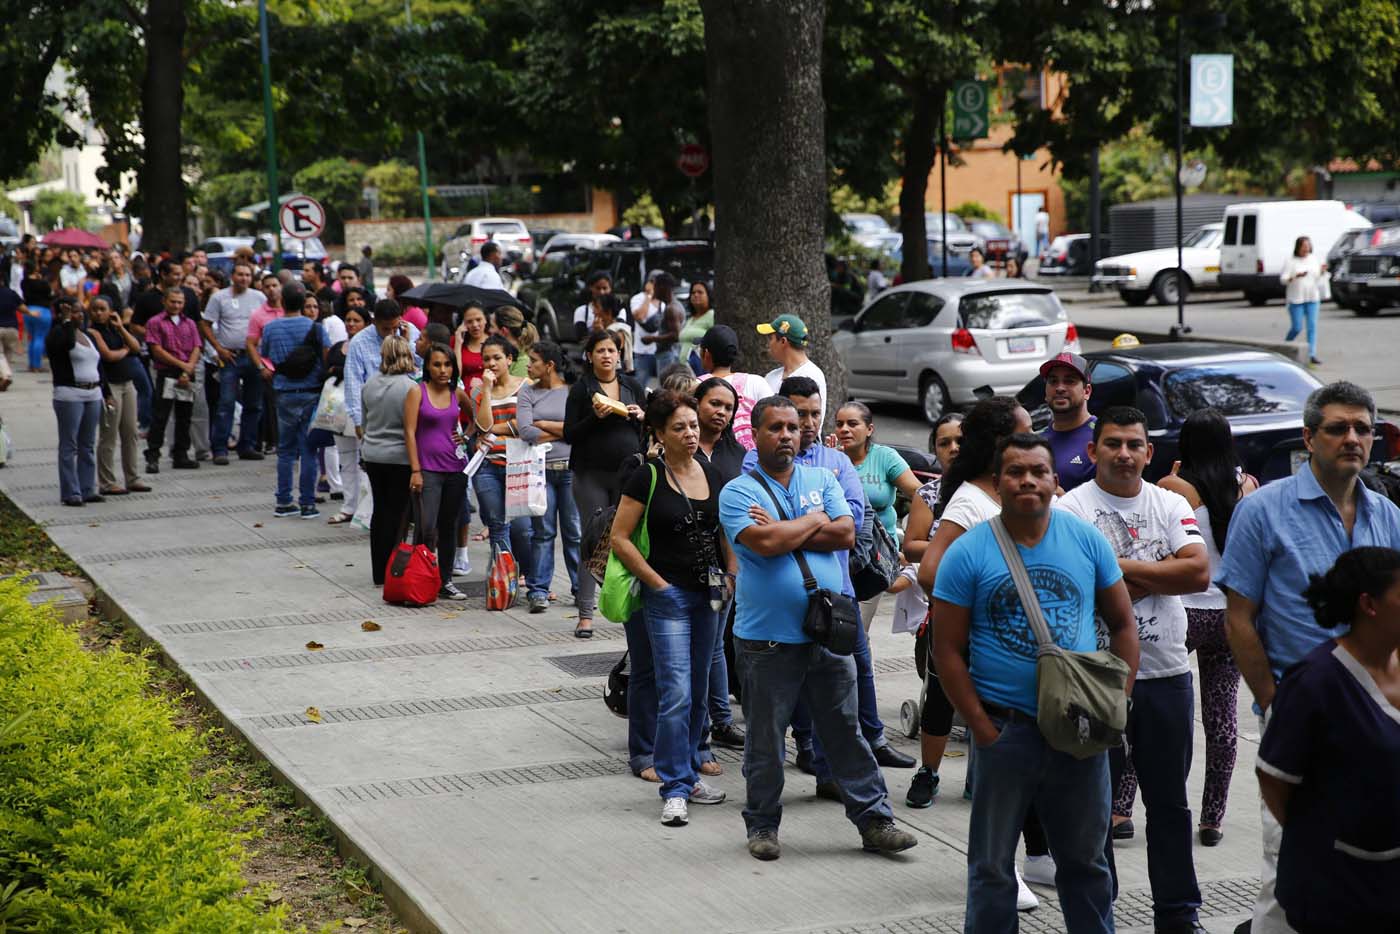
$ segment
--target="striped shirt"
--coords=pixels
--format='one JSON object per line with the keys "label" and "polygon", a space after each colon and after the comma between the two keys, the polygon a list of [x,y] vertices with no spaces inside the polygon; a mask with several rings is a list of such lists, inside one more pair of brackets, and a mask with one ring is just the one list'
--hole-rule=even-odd
{"label": "striped shirt", "polygon": [[[490,446],[487,452],[487,459],[491,464],[506,465],[506,438],[518,436],[514,425],[517,407],[517,395],[512,395],[499,399],[491,399],[492,426],[490,430],[495,436],[495,440]],[[482,393],[487,392],[487,388],[483,385],[478,387],[470,394],[474,414],[478,409]]]}

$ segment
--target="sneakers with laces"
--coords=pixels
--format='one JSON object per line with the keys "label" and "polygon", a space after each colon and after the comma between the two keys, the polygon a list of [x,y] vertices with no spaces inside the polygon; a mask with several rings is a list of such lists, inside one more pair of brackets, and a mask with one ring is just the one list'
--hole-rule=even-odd
{"label": "sneakers with laces", "polygon": [[318,518],[322,515],[314,505],[300,506],[299,515],[302,520],[309,520]]}
{"label": "sneakers with laces", "polygon": [[938,792],[940,776],[929,767],[925,766],[919,769],[914,776],[906,798],[906,805],[911,808],[918,809],[924,809],[930,807]]}
{"label": "sneakers with laces", "polygon": [[1020,870],[1015,870],[1017,889],[1017,899],[1016,908],[1018,912],[1022,912],[1034,910],[1039,906],[1039,899],[1026,884]]}
{"label": "sneakers with laces", "polygon": [[469,556],[465,548],[459,548],[455,555],[453,565],[453,576],[465,576],[471,574],[472,566]]}
{"label": "sneakers with laces", "polygon": [[672,826],[685,826],[688,822],[688,810],[686,798],[680,797],[672,797],[664,800],[660,821],[663,825]]}
{"label": "sneakers with laces", "polygon": [[777,831],[773,829],[761,829],[750,832],[747,841],[747,848],[751,856],[762,861],[777,860],[782,854]]}
{"label": "sneakers with laces", "polygon": [[713,744],[729,748],[743,750],[745,743],[745,732],[731,721],[731,722],[714,726],[711,731],[711,740]]}
{"label": "sneakers with laces", "polygon": [[726,793],[722,790],[708,784],[702,780],[698,780],[691,793],[690,802],[699,805],[716,805],[725,801]]}
{"label": "sneakers with laces", "polygon": [[911,834],[898,828],[891,818],[876,818],[868,823],[860,832],[863,849],[868,852],[894,853],[909,849],[917,845],[917,839]]}
{"label": "sneakers with laces", "polygon": [[275,507],[273,516],[281,518],[298,516],[300,512],[299,508],[292,504],[280,504]]}
{"label": "sneakers with laces", "polygon": [[1038,856],[1027,855],[1023,865],[1022,876],[1027,883],[1054,887],[1055,883],[1056,864],[1053,857],[1047,854]]}
{"label": "sneakers with laces", "polygon": [[454,601],[466,601],[467,595],[455,587],[455,585],[449,582],[440,589],[439,598]]}

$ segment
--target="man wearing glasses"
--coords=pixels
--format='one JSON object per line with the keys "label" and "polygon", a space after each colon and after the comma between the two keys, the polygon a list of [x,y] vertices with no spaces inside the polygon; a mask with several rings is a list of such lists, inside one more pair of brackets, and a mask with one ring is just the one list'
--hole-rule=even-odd
{"label": "man wearing glasses", "polygon": [[[1322,630],[1304,596],[1311,575],[1324,574],[1344,551],[1363,546],[1400,547],[1400,508],[1358,481],[1371,453],[1376,412],[1371,394],[1351,382],[1339,381],[1313,391],[1305,404],[1303,437],[1311,458],[1292,478],[1273,482],[1239,503],[1231,521],[1217,583],[1227,594],[1227,635],[1235,661],[1254,697],[1262,734],[1277,685],[1284,671],[1327,638],[1343,634],[1345,629]],[[1264,865],[1251,934],[1278,934],[1291,930],[1273,893],[1282,828],[1262,806]]]}

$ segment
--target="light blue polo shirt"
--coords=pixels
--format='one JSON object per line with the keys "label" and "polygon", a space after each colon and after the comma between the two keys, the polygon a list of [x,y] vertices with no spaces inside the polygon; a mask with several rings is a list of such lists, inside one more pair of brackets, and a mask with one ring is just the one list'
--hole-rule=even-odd
{"label": "light blue polo shirt", "polygon": [[1341,554],[1356,547],[1377,546],[1400,549],[1400,507],[1357,482],[1358,502],[1353,530],[1349,539],[1339,512],[1320,486],[1309,463],[1304,465],[1292,478],[1279,479],[1240,501],[1230,521],[1224,554],[1214,583],[1259,604],[1255,623],[1275,680],[1323,641],[1345,634],[1349,627],[1321,628],[1304,596],[1311,575],[1327,573]]}
{"label": "light blue polo shirt", "polygon": [[[772,499],[758,480],[746,473],[729,482],[720,493],[720,521],[740,562],[737,577],[735,636],[745,639],[797,644],[811,641],[801,631],[808,597],[797,561],[790,552],[772,557],[761,556],[738,541],[738,536],[755,522],[747,513],[755,503],[777,518]],[[820,509],[833,519],[852,515],[836,476],[830,470],[795,465],[787,487],[763,474],[789,520]],[[803,552],[819,587],[840,592],[844,582],[845,552],[808,551]]]}

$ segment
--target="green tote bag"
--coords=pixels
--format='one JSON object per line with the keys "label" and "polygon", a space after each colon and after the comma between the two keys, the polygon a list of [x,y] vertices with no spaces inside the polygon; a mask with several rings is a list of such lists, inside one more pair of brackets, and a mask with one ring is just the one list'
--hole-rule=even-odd
{"label": "green tote bag", "polygon": [[[604,618],[617,623],[624,623],[642,607],[641,582],[619,559],[615,553],[609,552],[603,583],[598,594],[598,608]],[[643,516],[632,533],[631,540],[644,559],[649,557],[650,543],[647,521],[652,497],[656,486],[657,474],[655,464],[649,464],[650,482]]]}

